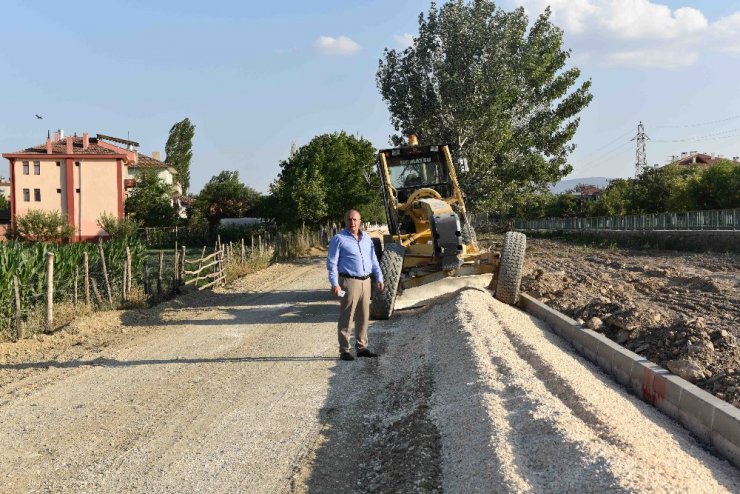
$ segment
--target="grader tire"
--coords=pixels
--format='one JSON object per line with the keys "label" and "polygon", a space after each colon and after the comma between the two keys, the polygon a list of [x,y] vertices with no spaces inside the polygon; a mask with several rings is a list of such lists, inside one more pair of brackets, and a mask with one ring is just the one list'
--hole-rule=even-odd
{"label": "grader tire", "polygon": [[384,320],[389,319],[393,312],[398,291],[405,250],[405,248],[399,244],[395,243],[387,243],[383,252],[379,265],[384,279],[384,287],[382,291],[375,289],[370,306],[370,318],[378,320]]}
{"label": "grader tire", "polygon": [[504,238],[500,261],[500,266],[498,280],[495,292],[495,298],[506,304],[513,305],[518,301],[526,247],[526,236],[519,232],[507,232]]}

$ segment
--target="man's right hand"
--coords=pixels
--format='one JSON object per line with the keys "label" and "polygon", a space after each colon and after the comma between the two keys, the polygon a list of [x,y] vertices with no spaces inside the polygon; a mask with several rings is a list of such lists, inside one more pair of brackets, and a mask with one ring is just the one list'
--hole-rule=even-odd
{"label": "man's right hand", "polygon": [[338,286],[333,286],[331,290],[333,295],[336,297],[339,297],[339,294],[341,290],[341,287],[337,285]]}

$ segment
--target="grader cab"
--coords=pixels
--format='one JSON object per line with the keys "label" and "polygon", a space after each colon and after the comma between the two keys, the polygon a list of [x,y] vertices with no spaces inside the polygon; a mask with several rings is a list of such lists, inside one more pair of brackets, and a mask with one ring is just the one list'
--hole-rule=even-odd
{"label": "grader cab", "polygon": [[459,186],[449,147],[445,145],[419,145],[415,137],[411,135],[407,146],[383,150],[379,153],[378,168],[389,233],[381,239],[373,238],[385,281],[384,290],[374,293],[369,311],[374,319],[388,319],[393,313],[397,296],[407,289],[445,278],[487,273],[495,273],[489,286],[495,289],[495,296],[504,303],[513,304],[517,301],[523,265],[526,238],[522,233],[508,232],[505,237],[501,254],[485,251],[479,248],[475,232],[466,211],[463,194]]}

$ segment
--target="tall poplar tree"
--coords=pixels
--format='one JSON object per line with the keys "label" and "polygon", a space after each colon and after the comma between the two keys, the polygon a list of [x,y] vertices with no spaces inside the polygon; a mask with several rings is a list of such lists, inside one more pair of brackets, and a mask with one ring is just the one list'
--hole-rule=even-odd
{"label": "tall poplar tree", "polygon": [[470,204],[475,209],[505,209],[515,195],[546,190],[547,184],[557,181],[572,170],[566,159],[575,147],[571,142],[579,123],[578,113],[591,101],[590,80],[580,81],[579,68],[565,66],[570,53],[563,48],[563,32],[550,22],[550,9],[546,9],[531,25],[522,7],[512,11],[500,10],[491,0],[451,0],[440,8],[433,2],[426,16],[419,15],[419,31],[410,47],[402,51],[385,49],[376,77],[378,88],[389,109],[392,125],[400,133],[390,137],[393,144],[401,144],[404,136],[413,133],[425,144],[451,144],[455,157],[467,159],[469,171],[460,176]]}
{"label": "tall poplar tree", "polygon": [[189,188],[190,182],[190,164],[192,157],[192,141],[194,134],[195,127],[187,117],[185,119],[174,124],[170,130],[168,139],[165,148],[166,157],[165,161],[176,169],[178,174],[177,178],[182,187],[184,195]]}

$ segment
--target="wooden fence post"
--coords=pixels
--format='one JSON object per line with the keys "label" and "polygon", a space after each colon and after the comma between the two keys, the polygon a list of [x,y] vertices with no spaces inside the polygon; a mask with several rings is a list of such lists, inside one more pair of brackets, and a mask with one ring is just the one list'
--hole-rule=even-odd
{"label": "wooden fence post", "polygon": [[85,291],[85,303],[87,308],[89,309],[91,304],[90,295],[89,270],[89,260],[88,253],[86,250],[83,254],[84,283],[85,288],[84,293]]}
{"label": "wooden fence post", "polygon": [[21,303],[20,298],[19,283],[18,278],[15,274],[13,277],[14,288],[15,302],[15,320],[16,340],[19,340],[23,338],[22,316],[21,311]]}
{"label": "wooden fence post", "polygon": [[95,297],[99,307],[103,305],[103,300],[99,291],[97,287],[97,283],[95,282],[94,278],[91,278],[90,281],[93,291]]}
{"label": "wooden fence post", "polygon": [[163,275],[164,253],[165,252],[161,251],[159,253],[159,268],[157,282],[157,291],[158,295],[162,295]]}
{"label": "wooden fence post", "polygon": [[98,246],[99,244],[99,249],[101,260],[102,270],[109,302],[112,307],[113,301],[110,283],[107,271],[105,256],[104,249],[103,250],[102,240],[100,240]]}
{"label": "wooden fence post", "polygon": [[178,277],[179,281],[179,285],[184,283],[186,260],[186,246],[184,245],[180,248],[182,248],[182,255],[180,265],[180,271]]}
{"label": "wooden fence post", "polygon": [[73,306],[73,310],[75,317],[77,313],[78,297],[78,287],[79,271],[79,267],[75,266],[74,285]]}
{"label": "wooden fence post", "polygon": [[178,286],[179,264],[179,251],[175,248],[174,255],[173,265],[172,288],[172,292],[174,292]]}
{"label": "wooden fence post", "polygon": [[46,252],[47,270],[47,300],[46,323],[47,330],[53,329],[53,305],[54,283],[54,260],[55,254],[52,252]]}
{"label": "wooden fence post", "polygon": [[127,277],[127,263],[124,257],[123,261],[121,293],[121,300],[124,304],[127,300],[127,296],[126,289],[128,280]]}
{"label": "wooden fence post", "polygon": [[132,286],[132,280],[133,276],[132,269],[132,257],[130,249],[128,245],[126,247],[126,268],[128,272],[128,282],[126,288],[127,299],[130,294]]}
{"label": "wooden fence post", "polygon": [[241,245],[240,260],[242,264],[244,264],[246,259],[245,256],[245,242],[243,236],[241,239]]}
{"label": "wooden fence post", "polygon": [[149,296],[151,292],[150,288],[148,270],[148,258],[144,258],[143,269],[143,274],[144,278],[143,283],[143,287],[145,295]]}

